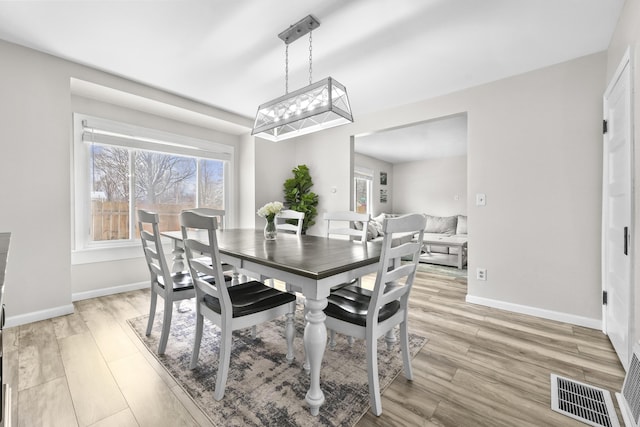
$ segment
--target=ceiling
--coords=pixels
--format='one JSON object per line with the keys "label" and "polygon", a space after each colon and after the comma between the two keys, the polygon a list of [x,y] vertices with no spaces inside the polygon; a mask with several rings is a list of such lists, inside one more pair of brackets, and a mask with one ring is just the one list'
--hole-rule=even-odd
{"label": "ceiling", "polygon": [[354,147],[355,152],[379,159],[393,164],[428,159],[456,156],[465,156],[467,152],[467,115],[464,113],[456,115],[440,118],[397,128],[390,129],[362,136],[356,136]]}
{"label": "ceiling", "polygon": [[[607,49],[624,0],[262,0],[48,1],[0,1],[0,38],[103,70],[248,117],[254,117],[258,105],[284,94],[285,48],[276,35],[310,13],[322,23],[313,33],[313,82],[330,75],[347,87],[355,119],[360,115],[425,99],[518,74]],[[289,89],[294,90],[308,84],[308,38],[304,37],[289,45]]]}

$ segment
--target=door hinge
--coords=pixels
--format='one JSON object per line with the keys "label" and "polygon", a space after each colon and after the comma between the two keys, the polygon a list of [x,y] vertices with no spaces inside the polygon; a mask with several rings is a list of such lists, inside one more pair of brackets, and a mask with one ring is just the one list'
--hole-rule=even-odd
{"label": "door hinge", "polygon": [[602,303],[603,305],[607,305],[608,298],[607,297],[607,291],[603,291],[602,294]]}
{"label": "door hinge", "polygon": [[603,120],[603,125],[602,123],[603,129],[602,127],[603,133],[604,134],[606,134],[608,131],[608,124],[607,120]]}

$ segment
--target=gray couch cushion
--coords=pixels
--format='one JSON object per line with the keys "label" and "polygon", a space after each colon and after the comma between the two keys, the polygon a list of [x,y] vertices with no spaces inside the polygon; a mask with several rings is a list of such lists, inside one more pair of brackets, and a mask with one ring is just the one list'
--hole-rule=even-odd
{"label": "gray couch cushion", "polygon": [[452,235],[457,233],[456,232],[457,221],[458,217],[457,216],[443,217],[427,215],[427,219],[426,223],[425,232],[430,233],[436,233]]}
{"label": "gray couch cushion", "polygon": [[[368,222],[367,227],[367,240],[370,240],[374,239],[378,236],[378,232],[376,228],[372,223],[373,222]],[[360,221],[356,221],[354,224],[356,229],[358,230],[362,230],[364,224]]]}

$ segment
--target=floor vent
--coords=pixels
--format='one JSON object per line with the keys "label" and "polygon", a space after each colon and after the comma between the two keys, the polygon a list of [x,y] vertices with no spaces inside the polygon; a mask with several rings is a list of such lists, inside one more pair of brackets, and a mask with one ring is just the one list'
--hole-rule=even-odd
{"label": "floor vent", "polygon": [[633,353],[625,378],[621,393],[616,393],[616,396],[622,417],[627,427],[638,427],[640,418],[640,347],[636,343]]}
{"label": "floor vent", "polygon": [[572,380],[551,374],[551,405],[553,410],[592,426],[599,427],[620,427],[616,414],[612,399],[609,391]]}

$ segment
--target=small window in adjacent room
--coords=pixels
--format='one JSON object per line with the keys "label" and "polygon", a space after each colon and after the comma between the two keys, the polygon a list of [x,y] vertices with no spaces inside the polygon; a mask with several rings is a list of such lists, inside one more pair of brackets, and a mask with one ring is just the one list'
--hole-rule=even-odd
{"label": "small window in adjacent room", "polygon": [[373,171],[363,168],[356,167],[354,173],[354,208],[357,213],[366,213],[371,214],[372,182],[373,184]]}
{"label": "small window in adjacent room", "polygon": [[159,212],[161,231],[179,230],[179,212],[186,208],[205,207],[224,209],[228,204],[229,170],[234,147],[76,114],[74,118],[75,136],[74,162],[75,176],[75,250],[117,247],[138,242],[137,218],[135,213],[139,208]]}

